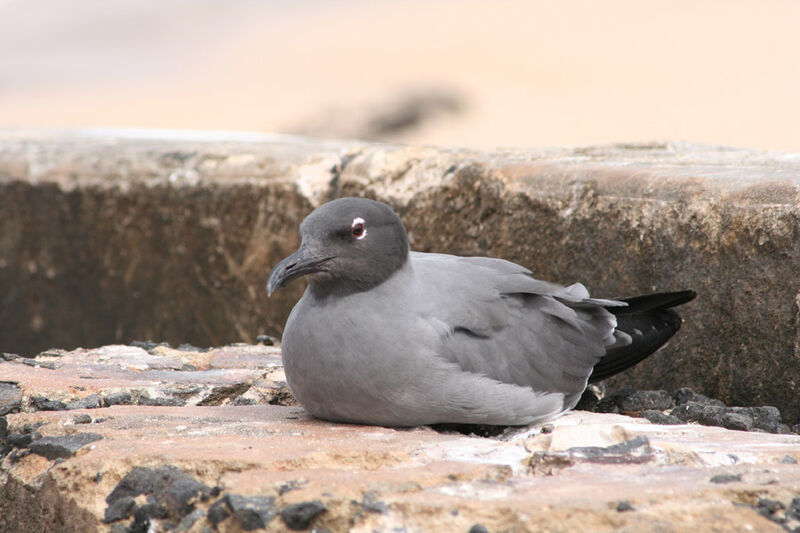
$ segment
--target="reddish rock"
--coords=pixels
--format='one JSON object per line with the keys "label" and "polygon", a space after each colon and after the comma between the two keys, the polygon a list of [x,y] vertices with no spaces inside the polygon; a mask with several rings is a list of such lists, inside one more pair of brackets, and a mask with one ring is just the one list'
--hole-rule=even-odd
{"label": "reddish rock", "polygon": [[[219,532],[258,529],[281,531],[288,527],[316,527],[336,531],[391,530],[399,526],[411,531],[449,530],[466,531],[477,525],[491,531],[519,529],[526,531],[652,529],[654,523],[665,529],[707,531],[781,531],[776,516],[765,516],[765,499],[790,509],[794,498],[800,496],[800,466],[786,458],[800,458],[800,436],[735,431],[697,425],[661,426],[621,415],[573,412],[544,427],[516,428],[493,439],[437,432],[427,428],[401,429],[335,424],[310,418],[300,406],[269,405],[270,395],[252,393],[282,386],[276,347],[228,346],[202,353],[161,350],[157,356],[135,347],[112,346],[60,353],[58,370],[7,362],[21,395],[21,411],[6,415],[5,443],[14,435],[31,435],[5,447],[0,469],[0,531],[108,531],[119,523],[160,531],[175,527],[198,532],[215,524]],[[187,393],[183,406],[117,405],[92,409],[38,411],[29,394],[73,400],[83,394],[104,396],[108,389],[129,392],[145,388],[170,398],[170,379],[183,374],[193,376],[199,391]],[[38,442],[63,442],[88,433],[102,437],[75,449],[73,456],[56,459],[26,452]],[[239,397],[227,396],[216,405],[199,405],[215,391],[232,383],[251,384]],[[91,414],[90,424],[75,424],[75,414]],[[242,405],[238,398],[247,393],[254,404]],[[43,371],[64,379],[42,379]],[[196,370],[183,369],[190,359]],[[79,378],[92,370],[92,380]]]}

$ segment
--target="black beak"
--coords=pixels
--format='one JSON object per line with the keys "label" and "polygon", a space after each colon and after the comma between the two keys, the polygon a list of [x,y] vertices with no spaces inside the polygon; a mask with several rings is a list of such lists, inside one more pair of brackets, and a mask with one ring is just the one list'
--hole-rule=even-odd
{"label": "black beak", "polygon": [[267,283],[267,294],[269,296],[295,278],[321,271],[321,266],[333,257],[318,257],[311,253],[305,245],[302,245],[296,252],[279,262],[273,269]]}

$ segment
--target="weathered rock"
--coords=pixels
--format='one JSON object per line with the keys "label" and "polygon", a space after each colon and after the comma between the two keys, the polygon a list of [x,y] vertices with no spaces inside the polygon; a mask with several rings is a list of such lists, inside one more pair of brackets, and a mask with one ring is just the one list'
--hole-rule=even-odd
{"label": "weathered rock", "polygon": [[[278,335],[303,286],[296,283],[267,301],[262,290],[269,267],[297,246],[296,226],[313,207],[336,195],[355,194],[389,201],[406,221],[415,249],[506,257],[530,267],[538,277],[565,283],[581,280],[596,294],[610,296],[688,287],[697,290],[699,298],[682,311],[686,323],[671,345],[613,382],[666,391],[686,385],[735,405],[776,405],[793,425],[800,414],[800,383],[786,379],[800,364],[798,288],[789,283],[800,269],[800,159],[795,155],[675,143],[552,149],[477,151],[309,141],[301,138],[188,133],[167,138],[156,133],[61,133],[3,132],[0,143],[0,286],[9,287],[0,309],[0,333],[5,349],[31,355],[49,346],[90,346],[148,338],[206,346],[254,338],[261,333]],[[39,371],[58,368],[57,360],[41,360]]]}
{"label": "weathered rock", "polygon": [[686,387],[682,387],[675,392],[673,396],[676,405],[681,405],[690,402],[721,407],[725,407],[725,404],[721,401],[716,399],[712,399],[702,394],[697,393]]}
{"label": "weathered rock", "polygon": [[52,400],[44,397],[38,396],[32,396],[31,400],[37,410],[42,410],[46,411],[51,410],[63,410],[67,409],[66,403],[56,400]]}
{"label": "weathered rock", "polygon": [[135,403],[132,394],[128,392],[115,392],[107,395],[103,398],[105,404],[109,406],[116,405],[130,405]]}
{"label": "weathered rock", "polygon": [[778,408],[771,406],[763,406],[759,407],[747,408],[752,414],[755,426],[769,432],[778,432],[780,426],[782,422],[782,418]]}
{"label": "weathered rock", "polygon": [[713,426],[724,426],[723,418],[726,413],[726,408],[713,405],[695,403],[691,401],[676,407],[671,411],[671,415],[676,417],[685,422],[697,422],[701,424]]}
{"label": "weathered rock", "polygon": [[93,422],[92,421],[92,416],[86,413],[80,413],[82,414],[75,415],[73,418],[73,422],[76,424],[85,424]]}
{"label": "weathered rock", "polygon": [[608,396],[608,399],[616,404],[619,408],[620,412],[626,413],[647,410],[664,410],[672,408],[674,405],[672,398],[666,391],[660,390],[633,390],[629,388],[624,388],[619,391]]}
{"label": "weathered rock", "polygon": [[644,418],[655,424],[668,425],[681,424],[682,422],[679,418],[656,410],[648,410],[643,411],[638,415]]}
{"label": "weathered rock", "polygon": [[[103,521],[109,523],[125,519],[132,515],[134,519],[130,527],[132,531],[150,531],[153,520],[162,520],[169,530],[182,526],[187,530],[197,519],[198,515],[192,520],[183,520],[195,511],[195,502],[207,500],[211,492],[210,488],[173,465],[157,468],[137,467],[127,473],[105,499],[107,504]],[[146,497],[143,503],[137,503],[142,496]]]}
{"label": "weathered rock", "polygon": [[18,448],[27,448],[31,444],[34,439],[34,435],[30,433],[12,433],[7,436],[5,440],[11,447]]}
{"label": "weathered rock", "polygon": [[627,501],[620,501],[617,505],[616,509],[618,513],[619,512],[626,512],[633,511],[634,509],[632,505]]}
{"label": "weathered rock", "polygon": [[634,464],[650,462],[653,458],[653,454],[647,438],[643,436],[638,437],[605,447],[595,446],[583,446],[569,448],[563,451],[555,452],[550,451],[542,452],[535,452],[530,459],[530,464],[533,471],[538,474],[552,475],[558,470],[581,463],[622,464]]}
{"label": "weathered rock", "polygon": [[86,446],[103,438],[102,436],[94,433],[75,433],[77,434],[58,436],[49,436],[34,440],[28,446],[31,452],[49,459],[65,458],[73,456],[78,450]]}
{"label": "weathered rock", "polygon": [[16,383],[0,381],[0,416],[19,410],[21,406],[22,394],[19,387]]}
{"label": "weathered rock", "polygon": [[182,533],[190,531],[193,528],[194,524],[201,520],[206,516],[206,512],[202,509],[196,509],[181,519],[179,523],[173,531],[176,533]]}
{"label": "weathered rock", "polygon": [[282,519],[291,530],[302,530],[308,528],[315,517],[326,510],[326,506],[319,501],[315,500],[310,502],[303,502],[290,505],[283,509],[280,514]]}
{"label": "weathered rock", "polygon": [[384,514],[389,511],[388,505],[384,502],[379,500],[377,494],[373,491],[368,491],[363,496],[361,503],[361,507],[367,512]]}
{"label": "weathered rock", "polygon": [[109,504],[105,511],[103,522],[110,523],[125,519],[131,516],[136,506],[136,502],[132,496],[122,496]]}
{"label": "weathered rock", "polygon": [[[152,522],[156,520],[168,518],[168,513],[165,507],[148,499],[147,503],[137,506],[133,511],[134,520],[130,527],[130,533],[147,533],[153,530]],[[164,529],[172,529],[171,524],[165,524]]]}
{"label": "weathered rock", "polygon": [[[5,387],[8,410],[56,410],[97,409],[104,405],[147,405],[151,406],[214,405],[232,403],[240,397],[250,399],[255,403],[292,403],[280,363],[280,351],[277,347],[256,345],[229,346],[199,351],[179,350],[163,347],[155,347],[152,354],[139,347],[116,345],[89,350],[79,349],[58,355],[59,367],[57,371],[37,369],[16,361],[5,363],[3,375],[18,381]],[[39,355],[35,359],[52,360],[52,355]],[[186,370],[186,364],[191,364],[193,370]]]}
{"label": "weathered rock", "polygon": [[[240,345],[200,350],[180,350],[154,345],[147,348],[115,346],[58,353],[58,379],[51,379],[52,370],[9,361],[2,368],[14,382],[20,412],[6,414],[5,456],[0,463],[0,531],[23,523],[29,531],[50,531],[53,523],[69,524],[76,531],[110,528],[129,532],[161,529],[239,531],[265,524],[267,530],[280,531],[319,508],[313,501],[327,509],[308,520],[314,530],[469,529],[478,523],[490,530],[601,529],[611,522],[633,530],[647,528],[654,519],[678,529],[735,529],[749,523],[756,531],[775,524],[762,514],[755,495],[783,503],[789,513],[791,500],[800,494],[800,436],[735,431],[695,425],[654,425],[639,417],[575,412],[538,428],[452,428],[399,430],[332,424],[310,419],[300,407],[278,405],[273,399],[286,387],[276,347]],[[103,436],[67,458],[29,453],[39,442],[50,443],[79,438],[76,416],[89,415],[92,433]],[[103,399],[102,407],[85,410],[38,411],[32,396],[57,399],[67,406],[93,396]],[[747,413],[769,422],[780,420],[774,408],[723,408],[723,415]],[[144,395],[153,398],[181,398],[183,406],[153,406],[137,404]],[[737,482],[710,483],[718,475],[739,476]],[[618,512],[619,502],[627,502],[635,512]],[[115,393],[124,403],[107,402]],[[716,406],[688,402],[702,409]],[[240,406],[240,397],[252,403]]]}
{"label": "weathered rock", "polygon": [[591,411],[595,411],[597,407],[600,400],[598,393],[590,388],[587,388],[583,393],[577,405],[575,406],[575,410]]}
{"label": "weathered rock", "polygon": [[741,474],[717,474],[719,475],[712,476],[709,481],[712,483],[723,484],[742,481],[742,477]]}
{"label": "weathered rock", "polygon": [[192,509],[193,500],[204,495],[208,495],[210,488],[196,480],[175,466],[165,466],[167,467],[155,468],[137,467],[127,474],[107,497],[106,502],[111,506],[121,499],[143,495],[152,496],[174,516],[183,516],[189,513]]}
{"label": "weathered rock", "polygon": [[[133,531],[178,526],[190,515],[194,530],[237,531],[266,524],[267,530],[279,531],[290,523],[273,517],[290,509],[316,510],[306,504],[317,501],[327,509],[309,524],[320,530],[390,530],[401,526],[411,530],[467,530],[479,523],[489,530],[603,529],[608,522],[629,530],[645,529],[656,520],[675,529],[718,530],[764,530],[771,522],[754,507],[760,497],[786,504],[800,493],[800,468],[780,461],[787,455],[800,454],[800,437],[738,432],[706,426],[660,426],[620,415],[573,413],[554,421],[548,434],[533,428],[493,439],[439,433],[423,428],[405,430],[332,424],[308,418],[301,408],[269,405],[155,407],[118,405],[101,409],[105,421],[92,424],[93,430],[105,437],[88,450],[55,464],[35,455],[0,462],[0,531],[22,523],[28,531],[45,531],[57,519],[67,531],[89,531],[108,519]],[[12,434],[43,421],[38,430],[47,438],[72,426],[70,411],[33,411],[8,415]],[[529,466],[536,455],[564,456],[573,461],[544,476],[534,474]],[[737,483],[719,484],[708,481],[720,473],[741,476]],[[224,487],[219,499],[209,497],[217,491],[208,488],[217,483]],[[619,502],[630,504],[636,512],[618,512]],[[729,456],[734,449],[741,458],[734,464]]]}
{"label": "weathered rock", "polygon": [[247,497],[235,494],[229,494],[226,501],[240,527],[246,531],[264,528],[278,513],[274,503],[274,498],[257,496]]}
{"label": "weathered rock", "polygon": [[220,523],[231,515],[228,505],[226,496],[218,500],[210,506],[207,513],[207,517],[212,526],[216,528]]}
{"label": "weathered rock", "polygon": [[722,417],[721,421],[723,426],[729,429],[747,431],[753,428],[753,418],[744,413],[729,412],[725,412]]}
{"label": "weathered rock", "polygon": [[95,394],[90,394],[90,395],[75,401],[69,402],[66,404],[65,408],[69,410],[78,409],[93,409],[98,408],[102,406],[102,400],[99,395]]}

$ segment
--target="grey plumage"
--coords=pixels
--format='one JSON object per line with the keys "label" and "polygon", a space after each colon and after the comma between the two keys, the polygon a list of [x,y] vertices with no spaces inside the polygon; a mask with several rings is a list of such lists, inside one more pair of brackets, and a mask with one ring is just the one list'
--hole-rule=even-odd
{"label": "grey plumage", "polygon": [[[659,347],[681,324],[675,313],[661,305],[641,312],[629,332],[617,327],[616,311],[626,308],[626,302],[591,298],[583,285],[562,286],[535,279],[527,269],[505,260],[409,252],[405,229],[397,216],[384,204],[363,199],[347,198],[327,203],[310,214],[301,227],[302,248],[276,266],[267,285],[270,293],[297,276],[311,274],[309,286],[287,320],[282,346],[287,381],[296,397],[313,415],[327,420],[396,426],[448,423],[518,425],[544,421],[575,407],[595,367],[607,354],[614,359],[603,368],[606,373],[630,366]],[[673,299],[672,306],[689,300],[695,295],[687,290]]]}

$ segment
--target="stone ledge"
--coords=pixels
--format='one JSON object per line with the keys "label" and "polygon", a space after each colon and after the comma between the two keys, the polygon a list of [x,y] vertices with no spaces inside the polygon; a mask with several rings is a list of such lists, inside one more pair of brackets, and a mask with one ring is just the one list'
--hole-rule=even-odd
{"label": "stone ledge", "polygon": [[284,530],[288,527],[336,531],[387,531],[401,526],[410,531],[467,531],[477,523],[491,531],[651,530],[654,523],[671,530],[723,531],[783,531],[800,524],[800,436],[735,431],[698,425],[654,425],[641,418],[576,411],[542,427],[511,428],[495,439],[434,431],[429,428],[401,429],[335,424],[313,419],[286,394],[276,347],[237,345],[199,351],[188,346],[178,350],[152,344],[47,352],[28,365],[15,358],[0,365],[0,530],[49,531],[202,531]]}
{"label": "stone ledge", "polygon": [[736,405],[777,405],[790,425],[798,421],[800,383],[792,379],[800,361],[800,155],[674,143],[543,149],[479,151],[340,142],[321,142],[294,137],[248,134],[111,130],[83,132],[5,131],[0,138],[0,285],[10,288],[0,303],[1,349],[30,355],[51,346],[94,346],[145,338],[210,345],[253,340],[258,333],[278,334],[302,288],[298,283],[267,301],[262,290],[270,267],[296,247],[296,227],[313,207],[336,195],[364,195],[390,202],[407,223],[416,250],[502,256],[526,265],[542,278],[565,283],[581,280],[597,295],[614,296],[683,288],[695,289],[700,297],[683,311],[686,325],[670,346],[620,379],[642,388],[676,389],[684,385]]}

